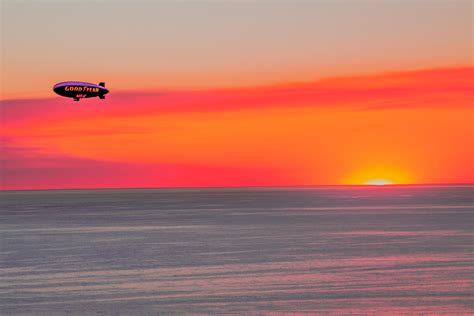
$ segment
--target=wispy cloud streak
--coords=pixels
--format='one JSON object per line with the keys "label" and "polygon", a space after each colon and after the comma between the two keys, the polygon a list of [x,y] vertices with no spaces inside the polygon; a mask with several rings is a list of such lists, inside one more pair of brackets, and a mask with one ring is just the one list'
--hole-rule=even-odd
{"label": "wispy cloud streak", "polygon": [[5,100],[1,103],[2,124],[6,126],[44,120],[51,121],[65,119],[77,119],[81,117],[123,117],[183,112],[213,112],[282,107],[349,107],[359,109],[372,109],[435,107],[468,107],[474,99],[474,67],[463,68],[425,70],[368,76],[334,78],[308,83],[296,83],[272,86],[213,90],[179,91],[113,91],[105,102],[101,100],[85,100],[78,103],[58,97],[47,99]]}

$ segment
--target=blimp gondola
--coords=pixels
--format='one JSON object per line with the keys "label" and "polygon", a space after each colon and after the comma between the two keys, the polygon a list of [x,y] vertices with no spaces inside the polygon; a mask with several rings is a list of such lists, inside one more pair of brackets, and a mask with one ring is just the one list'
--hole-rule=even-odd
{"label": "blimp gondola", "polygon": [[86,82],[74,81],[66,81],[58,83],[53,86],[53,91],[59,95],[66,97],[73,98],[74,101],[78,101],[83,98],[87,98],[98,97],[101,99],[105,99],[105,94],[109,93],[109,90],[105,88],[105,82],[100,82],[99,84],[95,84]]}

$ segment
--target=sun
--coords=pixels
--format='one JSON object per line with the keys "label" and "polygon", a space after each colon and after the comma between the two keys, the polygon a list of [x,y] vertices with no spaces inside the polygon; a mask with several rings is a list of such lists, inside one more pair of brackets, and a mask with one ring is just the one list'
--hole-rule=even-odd
{"label": "sun", "polygon": [[411,173],[408,168],[398,167],[391,165],[374,164],[360,167],[347,177],[343,184],[356,185],[369,185],[373,186],[396,185],[400,185],[413,183],[413,177],[410,176]]}
{"label": "sun", "polygon": [[390,180],[386,179],[372,179],[363,183],[365,185],[391,185],[395,183]]}

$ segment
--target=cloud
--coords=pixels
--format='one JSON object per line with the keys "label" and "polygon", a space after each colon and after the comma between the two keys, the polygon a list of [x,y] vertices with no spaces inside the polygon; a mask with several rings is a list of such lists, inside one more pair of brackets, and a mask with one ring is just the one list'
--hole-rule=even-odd
{"label": "cloud", "polygon": [[468,107],[473,100],[473,83],[474,67],[463,67],[413,71],[366,76],[333,78],[307,83],[291,83],[272,86],[248,87],[231,89],[183,91],[114,91],[104,100],[91,99],[78,102],[58,97],[47,99],[3,100],[0,106],[2,124],[7,127],[13,125],[97,117],[125,117],[173,113],[214,112],[260,109],[280,107],[346,107],[364,110],[374,110],[392,108],[447,107]]}
{"label": "cloud", "polygon": [[139,187],[186,187],[209,186],[213,187],[243,185],[253,186],[266,184],[269,180],[284,184],[288,179],[282,178],[281,174],[269,168],[250,168],[226,166],[199,165],[187,164],[159,164],[125,163],[102,160],[80,158],[68,155],[48,152],[40,148],[26,147],[17,145],[11,140],[3,138],[0,142],[0,190],[79,188],[116,188]]}

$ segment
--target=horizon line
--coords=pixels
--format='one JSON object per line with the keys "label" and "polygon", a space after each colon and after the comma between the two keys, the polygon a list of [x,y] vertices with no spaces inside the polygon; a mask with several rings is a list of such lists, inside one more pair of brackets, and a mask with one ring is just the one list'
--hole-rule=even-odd
{"label": "horizon line", "polygon": [[13,192],[36,191],[81,191],[104,190],[158,190],[181,189],[187,190],[188,189],[241,189],[272,188],[276,189],[281,188],[312,188],[335,187],[374,187],[378,188],[387,187],[425,187],[429,186],[436,187],[445,187],[449,186],[456,187],[465,186],[467,187],[474,186],[474,183],[422,183],[418,184],[386,184],[382,185],[364,184],[329,184],[307,185],[254,185],[244,186],[240,185],[232,186],[187,186],[165,187],[100,187],[96,188],[78,187],[58,188],[36,189],[0,189],[0,192]]}

